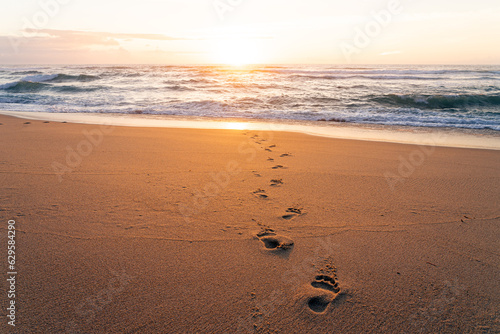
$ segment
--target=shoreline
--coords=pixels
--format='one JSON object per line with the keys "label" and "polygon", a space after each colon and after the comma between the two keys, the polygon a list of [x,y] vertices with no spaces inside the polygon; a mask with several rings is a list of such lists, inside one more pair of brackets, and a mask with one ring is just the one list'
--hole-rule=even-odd
{"label": "shoreline", "polygon": [[245,130],[264,131],[279,131],[297,133],[329,138],[415,145],[442,147],[495,150],[500,150],[500,134],[493,130],[473,130],[453,128],[428,128],[346,123],[308,122],[309,121],[278,120],[231,118],[217,118],[205,117],[143,114],[139,115],[107,113],[65,113],[27,112],[0,110],[0,115],[8,116],[25,119],[86,124],[152,128],[205,129]]}

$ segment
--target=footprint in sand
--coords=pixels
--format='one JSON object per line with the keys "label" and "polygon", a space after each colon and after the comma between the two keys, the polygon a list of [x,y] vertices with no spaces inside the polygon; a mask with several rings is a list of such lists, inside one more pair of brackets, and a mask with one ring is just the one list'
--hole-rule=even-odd
{"label": "footprint in sand", "polygon": [[285,154],[281,154],[280,157],[290,157],[293,155],[290,153],[283,153]]}
{"label": "footprint in sand", "polygon": [[269,251],[288,251],[292,249],[294,244],[292,240],[288,238],[283,236],[277,235],[273,229],[267,228],[263,228],[256,236],[263,244],[265,249]]}
{"label": "footprint in sand", "polygon": [[267,161],[274,161],[274,159],[270,157],[268,157]]}
{"label": "footprint in sand", "polygon": [[279,186],[283,184],[283,180],[281,179],[273,179],[269,181],[271,182],[270,186],[274,186],[275,187]]}
{"label": "footprint in sand", "polygon": [[252,174],[253,172],[254,176],[259,177],[261,177],[261,174],[256,171],[252,171]]}
{"label": "footprint in sand", "polygon": [[290,220],[296,217],[304,214],[303,209],[301,208],[294,207],[290,207],[285,211],[289,213],[284,215],[283,214],[282,218],[288,220]]}
{"label": "footprint in sand", "polygon": [[325,312],[326,308],[335,300],[340,293],[340,288],[337,281],[335,275],[326,275],[320,274],[315,277],[315,280],[311,284],[311,286],[317,289],[322,290],[322,294],[315,296],[309,298],[307,302],[308,307],[315,313],[321,313]]}
{"label": "footprint in sand", "polygon": [[267,192],[264,190],[259,188],[259,189],[253,192],[254,195],[259,198],[263,199],[267,199],[269,196],[265,194]]}
{"label": "footprint in sand", "polygon": [[282,165],[275,165],[277,166],[273,166],[272,169],[286,169],[286,167]]}
{"label": "footprint in sand", "polygon": [[23,124],[27,125],[31,124],[31,122],[26,122]]}

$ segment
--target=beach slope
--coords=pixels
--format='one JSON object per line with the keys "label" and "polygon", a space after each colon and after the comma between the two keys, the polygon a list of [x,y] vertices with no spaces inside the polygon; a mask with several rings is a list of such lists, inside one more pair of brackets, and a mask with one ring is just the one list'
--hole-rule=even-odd
{"label": "beach slope", "polygon": [[[315,137],[297,133],[222,130],[135,128],[34,121],[0,116],[0,222],[2,253],[6,259],[8,219],[16,222],[17,306],[16,328],[8,327],[5,315],[0,330],[22,333],[477,333],[500,333],[500,226],[500,151],[407,145]],[[8,300],[3,297],[0,302],[4,316]],[[5,259],[0,266],[3,273],[8,272]]]}

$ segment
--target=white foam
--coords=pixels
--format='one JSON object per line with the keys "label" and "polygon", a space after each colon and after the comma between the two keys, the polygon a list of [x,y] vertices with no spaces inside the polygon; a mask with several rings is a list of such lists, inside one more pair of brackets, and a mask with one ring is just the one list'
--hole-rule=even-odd
{"label": "white foam", "polygon": [[428,129],[417,131],[407,128],[397,128],[383,127],[371,128],[364,126],[344,125],[321,125],[302,122],[279,122],[231,121],[226,119],[186,118],[168,116],[109,114],[75,113],[18,112],[0,110],[0,114],[26,119],[91,124],[136,127],[177,128],[208,129],[221,129],[294,132],[323,137],[370,141],[450,147],[500,150],[500,136],[477,135],[459,132],[445,131],[438,129]]}

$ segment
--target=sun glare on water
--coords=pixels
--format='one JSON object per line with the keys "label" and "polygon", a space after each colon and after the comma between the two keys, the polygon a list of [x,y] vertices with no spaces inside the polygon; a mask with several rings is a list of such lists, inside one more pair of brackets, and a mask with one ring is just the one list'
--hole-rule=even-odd
{"label": "sun glare on water", "polygon": [[247,125],[244,123],[235,122],[231,122],[226,124],[226,129],[235,130],[243,130],[247,129]]}
{"label": "sun glare on water", "polygon": [[242,66],[252,64],[256,64],[260,62],[262,57],[260,45],[255,40],[245,39],[225,39],[223,40],[219,40],[215,43],[213,52],[214,54],[214,61],[221,64],[225,64],[235,66]]}

